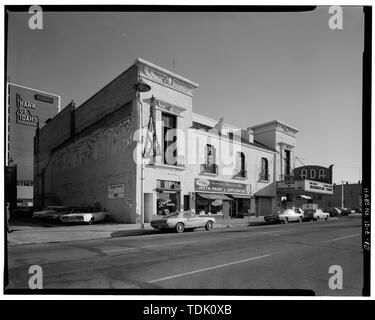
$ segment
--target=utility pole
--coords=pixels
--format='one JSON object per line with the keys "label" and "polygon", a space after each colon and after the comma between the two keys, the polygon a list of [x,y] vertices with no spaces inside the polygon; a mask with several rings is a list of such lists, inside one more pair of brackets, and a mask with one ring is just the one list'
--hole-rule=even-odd
{"label": "utility pole", "polygon": [[341,207],[344,207],[344,182],[342,179],[341,197]]}

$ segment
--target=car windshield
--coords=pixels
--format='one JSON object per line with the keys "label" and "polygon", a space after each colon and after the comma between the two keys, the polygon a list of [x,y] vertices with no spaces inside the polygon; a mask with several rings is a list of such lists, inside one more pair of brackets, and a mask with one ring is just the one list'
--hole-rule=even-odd
{"label": "car windshield", "polygon": [[194,218],[195,216],[195,214],[189,211],[185,212],[184,212],[183,216],[185,217],[183,218]]}
{"label": "car windshield", "polygon": [[166,215],[167,218],[171,218],[176,217],[179,215],[179,212],[172,212],[174,213],[170,213]]}
{"label": "car windshield", "polygon": [[315,213],[315,210],[307,210],[303,212],[306,214],[310,214],[313,213],[311,214]]}
{"label": "car windshield", "polygon": [[91,211],[87,208],[75,208],[70,212],[73,213],[88,213]]}

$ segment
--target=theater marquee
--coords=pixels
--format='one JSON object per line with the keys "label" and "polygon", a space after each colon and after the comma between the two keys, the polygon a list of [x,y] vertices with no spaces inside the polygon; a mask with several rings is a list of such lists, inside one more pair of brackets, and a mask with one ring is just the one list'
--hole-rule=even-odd
{"label": "theater marquee", "polygon": [[289,192],[296,191],[324,194],[328,194],[332,195],[333,193],[333,188],[332,184],[326,183],[321,182],[312,180],[305,179],[303,180],[296,180],[292,182],[288,182],[280,181],[277,182],[277,191],[285,192]]}

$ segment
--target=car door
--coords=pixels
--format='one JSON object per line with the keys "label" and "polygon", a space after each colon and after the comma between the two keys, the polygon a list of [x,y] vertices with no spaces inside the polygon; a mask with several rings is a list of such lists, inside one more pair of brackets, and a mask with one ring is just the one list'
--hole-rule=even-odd
{"label": "car door", "polygon": [[301,215],[300,209],[298,208],[294,208],[296,209],[292,210],[291,214],[292,218],[292,220],[296,221],[300,219]]}
{"label": "car door", "polygon": [[188,228],[193,228],[194,226],[194,220],[192,219],[193,217],[192,218],[191,212],[187,211],[183,213],[183,217],[185,221],[184,220],[185,224],[185,227]]}
{"label": "car door", "polygon": [[186,220],[186,227],[189,228],[195,228],[200,227],[201,220],[200,218],[196,216],[196,214],[190,211],[188,211],[184,212],[184,215],[183,215]]}

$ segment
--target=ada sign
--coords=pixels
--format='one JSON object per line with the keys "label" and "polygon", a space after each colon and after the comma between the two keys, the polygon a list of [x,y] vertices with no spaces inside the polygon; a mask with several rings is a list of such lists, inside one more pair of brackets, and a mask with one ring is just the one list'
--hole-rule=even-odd
{"label": "ada sign", "polygon": [[124,184],[119,184],[117,185],[109,185],[108,188],[108,199],[119,199],[124,198]]}
{"label": "ada sign", "polygon": [[333,165],[329,166],[328,168],[320,166],[310,165],[306,165],[308,166],[298,167],[293,170],[294,180],[301,180],[305,179],[323,182],[323,183],[327,183],[331,184],[332,182],[332,173]]}

